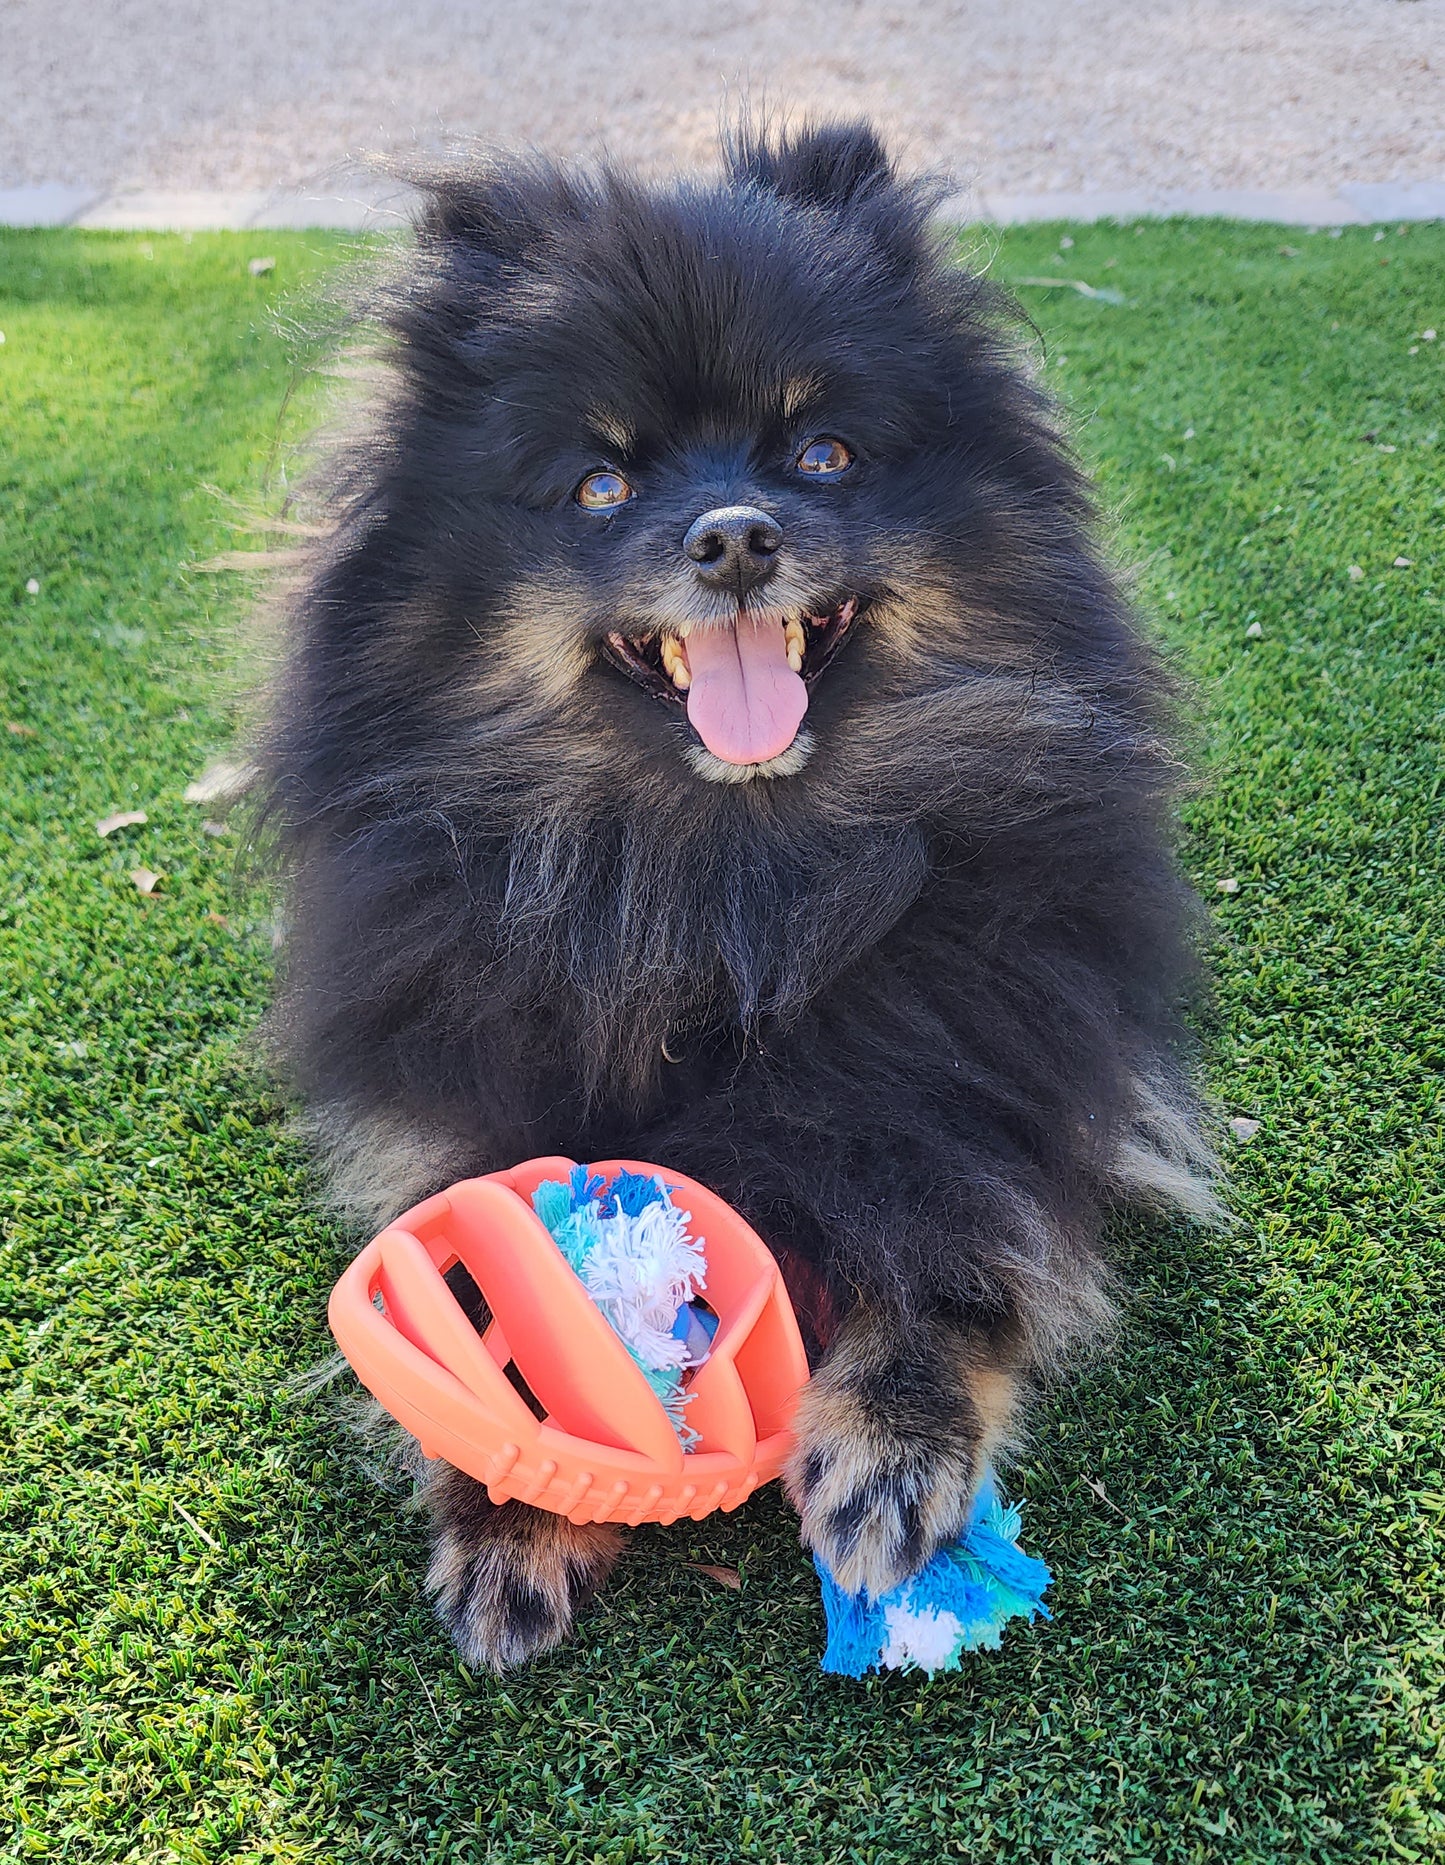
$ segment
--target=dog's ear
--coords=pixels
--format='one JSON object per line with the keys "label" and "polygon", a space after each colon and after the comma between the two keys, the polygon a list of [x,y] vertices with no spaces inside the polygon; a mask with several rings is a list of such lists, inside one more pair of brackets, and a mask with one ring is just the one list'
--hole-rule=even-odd
{"label": "dog's ear", "polygon": [[513,263],[549,233],[580,219],[585,211],[578,183],[546,160],[484,160],[437,167],[409,176],[424,196],[416,231],[421,247],[463,249],[474,258]]}
{"label": "dog's ear", "polygon": [[864,121],[806,125],[796,131],[770,135],[745,122],[724,143],[728,170],[736,182],[765,190],[784,202],[842,218],[897,272],[911,276],[934,265],[935,244],[928,229],[936,207],[948,191],[939,177],[900,177],[877,131]]}
{"label": "dog's ear", "polygon": [[416,259],[382,298],[382,316],[400,339],[402,364],[448,393],[459,365],[470,374],[485,372],[489,333],[532,263],[550,244],[569,239],[586,213],[585,185],[546,160],[485,156],[454,164],[393,169],[419,192],[420,204],[415,223]]}
{"label": "dog's ear", "polygon": [[869,123],[860,122],[812,124],[773,137],[744,125],[729,138],[726,150],[727,165],[736,179],[759,186],[791,202],[829,209],[843,209],[894,182],[894,170],[881,138]]}

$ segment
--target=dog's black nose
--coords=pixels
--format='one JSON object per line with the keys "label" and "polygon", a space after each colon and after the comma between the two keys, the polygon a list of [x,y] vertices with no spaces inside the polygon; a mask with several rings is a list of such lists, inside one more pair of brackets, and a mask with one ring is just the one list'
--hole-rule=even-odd
{"label": "dog's black nose", "polygon": [[778,523],[762,510],[748,506],[727,506],[704,513],[690,525],[682,541],[685,554],[697,565],[698,578],[712,586],[736,591],[740,597],[771,573],[784,536]]}

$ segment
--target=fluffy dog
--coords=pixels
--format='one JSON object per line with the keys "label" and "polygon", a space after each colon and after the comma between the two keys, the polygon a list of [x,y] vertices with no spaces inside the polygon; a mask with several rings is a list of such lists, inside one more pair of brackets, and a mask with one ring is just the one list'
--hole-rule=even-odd
{"label": "fluffy dog", "polygon": [[[382,297],[391,374],[372,436],[338,476],[331,529],[300,596],[267,756],[268,814],[291,875],[290,931],[274,1026],[342,1203],[370,1227],[451,1180],[544,1153],[655,1158],[704,1180],[745,1213],[782,1259],[814,1360],[787,1480],[804,1536],[848,1589],[887,1590],[959,1531],[984,1464],[1009,1442],[1029,1379],[1108,1324],[1102,1217],[1121,1198],[1207,1211],[1209,1162],[1179,1046],[1193,907],[1167,847],[1174,781],[1166,684],[1090,539],[1090,501],[1043,393],[1019,365],[1005,301],[941,250],[928,186],[901,178],[866,126],[735,139],[718,182],[647,187],[627,175],[496,160],[433,174],[408,273]],[[615,1531],[489,1500],[479,1485],[444,1466],[429,1478],[437,1607],[466,1659],[503,1668],[558,1642],[617,1554]]]}

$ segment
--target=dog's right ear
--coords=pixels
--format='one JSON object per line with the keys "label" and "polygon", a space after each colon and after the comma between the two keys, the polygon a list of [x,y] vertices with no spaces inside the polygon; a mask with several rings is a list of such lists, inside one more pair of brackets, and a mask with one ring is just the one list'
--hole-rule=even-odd
{"label": "dog's right ear", "polygon": [[414,172],[408,177],[423,193],[423,207],[415,228],[420,247],[463,252],[475,258],[513,264],[550,233],[581,219],[585,208],[579,186],[556,166],[543,160],[482,160]]}
{"label": "dog's right ear", "polygon": [[415,224],[415,258],[381,299],[381,317],[401,340],[399,360],[416,375],[428,375],[440,391],[449,392],[459,366],[469,374],[486,373],[489,335],[533,261],[548,245],[570,238],[587,211],[583,186],[548,161],[484,157],[449,165],[395,170],[422,196]]}

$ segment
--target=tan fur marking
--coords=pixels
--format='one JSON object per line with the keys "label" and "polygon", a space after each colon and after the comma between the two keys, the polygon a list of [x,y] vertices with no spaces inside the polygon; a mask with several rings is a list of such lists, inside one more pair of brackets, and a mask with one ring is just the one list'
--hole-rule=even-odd
{"label": "tan fur marking", "polygon": [[531,710],[541,725],[569,702],[595,658],[584,633],[584,602],[580,591],[569,588],[554,576],[520,583],[506,610],[489,625],[481,683],[483,690],[507,694],[526,693]]}
{"label": "tan fur marking", "polygon": [[[463,1660],[500,1673],[560,1644],[570,1631],[576,1607],[600,1586],[625,1544],[617,1529],[599,1524],[578,1525],[545,1511],[526,1509],[502,1519],[481,1517],[479,1523],[441,1517],[426,1584]],[[456,1474],[444,1468],[435,1485],[444,1492]]]}
{"label": "tan fur marking", "polygon": [[1219,1225],[1229,1220],[1216,1191],[1220,1166],[1191,1108],[1182,1107],[1165,1082],[1141,1073],[1134,1080],[1135,1106],[1130,1130],[1118,1147],[1112,1167],[1113,1189],[1121,1201],[1150,1209],[1176,1212],[1201,1223]]}
{"label": "tan fur marking", "polygon": [[785,1486],[800,1514],[803,1541],[818,1552],[846,1591],[865,1589],[875,1597],[897,1585],[910,1570],[959,1534],[987,1465],[1009,1441],[1018,1390],[1012,1373],[986,1359],[983,1343],[955,1341],[947,1357],[956,1359],[958,1388],[970,1401],[951,1436],[925,1421],[892,1420],[869,1407],[858,1387],[899,1353],[898,1342],[889,1332],[857,1321],[802,1392],[796,1424],[797,1444],[785,1475]]}
{"label": "tan fur marking", "polygon": [[313,1110],[303,1117],[305,1130],[327,1182],[327,1201],[337,1213],[371,1234],[421,1199],[442,1188],[467,1170],[460,1142],[452,1135],[419,1129],[388,1113],[367,1113],[335,1106]]}
{"label": "tan fur marking", "polygon": [[615,449],[621,456],[629,453],[634,444],[635,436],[631,427],[618,413],[604,406],[599,406],[591,410],[587,418],[588,426],[606,445]]}
{"label": "tan fur marking", "polygon": [[781,391],[781,402],[784,419],[793,421],[811,399],[820,394],[823,386],[822,379],[815,373],[809,372],[784,379]]}
{"label": "tan fur marking", "polygon": [[1018,1398],[1018,1386],[1013,1376],[997,1368],[983,1367],[965,1368],[964,1383],[974,1408],[983,1426],[986,1455],[991,1460],[994,1451],[1011,1435]]}

